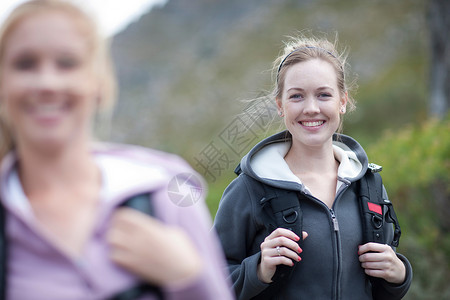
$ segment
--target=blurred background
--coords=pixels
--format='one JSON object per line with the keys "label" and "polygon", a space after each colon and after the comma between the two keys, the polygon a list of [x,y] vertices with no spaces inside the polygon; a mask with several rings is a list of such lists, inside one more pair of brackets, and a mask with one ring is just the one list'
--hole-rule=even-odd
{"label": "blurred background", "polygon": [[[383,166],[382,177],[402,226],[402,237],[398,251],[406,255],[414,267],[414,280],[406,299],[450,299],[450,148],[450,119],[448,110],[450,99],[450,0],[218,0],[161,0],[154,6],[142,3],[132,23],[106,32],[111,38],[112,51],[119,80],[120,92],[108,138],[116,142],[137,144],[175,153],[186,159],[208,181],[207,203],[213,218],[224,189],[235,177],[233,170],[243,156],[257,141],[284,128],[268,95],[272,88],[271,67],[288,37],[308,32],[334,40],[337,33],[341,45],[349,49],[350,80],[356,80],[358,88],[352,92],[357,102],[357,110],[346,116],[343,132],[356,138],[366,150],[370,161]],[[105,8],[102,2],[102,13],[125,10]]]}
{"label": "blurred background", "polygon": [[[113,141],[139,144],[179,154],[207,179],[209,186],[207,201],[213,218],[224,189],[235,176],[233,171],[242,156],[259,140],[281,128],[272,100],[266,97],[272,86],[270,68],[287,38],[307,29],[319,36],[325,33],[333,41],[337,31],[340,44],[349,49],[350,76],[357,79],[358,88],[354,94],[358,110],[346,117],[344,132],[356,138],[365,148],[371,161],[383,166],[382,176],[401,223],[403,235],[398,251],[405,254],[411,261],[415,272],[412,287],[405,299],[450,299],[450,161],[449,83],[450,77],[450,1],[406,0],[401,1],[379,0],[344,0],[340,1],[308,0],[170,0],[164,5],[155,7],[113,37],[112,47],[121,89],[111,132]],[[243,101],[261,97],[259,102]]]}

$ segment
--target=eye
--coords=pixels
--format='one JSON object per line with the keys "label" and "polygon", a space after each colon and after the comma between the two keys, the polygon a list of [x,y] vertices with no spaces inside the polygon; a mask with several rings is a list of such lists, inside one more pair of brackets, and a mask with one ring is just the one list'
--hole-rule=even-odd
{"label": "eye", "polygon": [[65,57],[61,57],[57,60],[57,64],[60,69],[65,70],[70,70],[75,68],[79,66],[80,65],[80,61],[78,58],[70,56],[63,56]]}
{"label": "eye", "polygon": [[319,97],[324,98],[332,97],[333,96],[329,93],[321,93],[320,92]]}
{"label": "eye", "polygon": [[303,98],[302,94],[298,93],[296,93],[291,95],[287,98],[294,101],[298,101],[302,99]]}
{"label": "eye", "polygon": [[38,62],[39,61],[35,58],[31,56],[23,56],[16,59],[13,64],[14,69],[18,70],[23,71],[31,70],[37,66]]}

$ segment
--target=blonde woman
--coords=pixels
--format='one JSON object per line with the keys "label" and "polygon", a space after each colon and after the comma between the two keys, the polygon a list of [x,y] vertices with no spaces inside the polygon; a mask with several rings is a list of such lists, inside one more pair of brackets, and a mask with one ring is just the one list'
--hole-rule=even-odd
{"label": "blonde woman", "polygon": [[[338,133],[344,114],[354,106],[346,84],[344,57],[338,53],[334,44],[324,39],[300,37],[287,44],[283,54],[275,62],[275,86],[273,95],[280,115],[287,129],[258,143],[240,162],[240,175],[225,189],[215,220],[215,226],[224,249],[228,262],[234,289],[239,299],[376,299],[385,300],[402,298],[408,290],[412,276],[412,269],[407,259],[385,243],[363,242],[363,226],[360,211],[357,186],[368,169],[368,159],[362,147],[352,138]],[[273,218],[283,219],[288,230],[273,222]],[[393,227],[385,226],[387,238],[393,236]],[[284,203],[293,200],[289,209],[279,209]],[[302,230],[295,226],[301,223],[303,230],[299,232],[291,229]],[[388,199],[384,191],[383,199]]]}
{"label": "blonde woman", "polygon": [[[82,10],[66,1],[48,0],[28,1],[17,7],[1,27],[0,36],[0,99],[2,144],[0,181],[1,203],[5,214],[4,229],[6,237],[1,246],[7,250],[7,257],[1,263],[6,280],[1,287],[1,292],[9,299],[134,299],[139,296],[149,300],[158,297],[173,299],[218,299],[232,299],[222,270],[222,254],[215,236],[209,233],[209,215],[202,201],[188,207],[177,207],[168,196],[168,183],[180,173],[193,174],[192,186],[201,189],[200,180],[190,167],[178,157],[138,147],[111,145],[94,145],[91,130],[95,113],[110,108],[113,99],[114,81],[103,39],[98,37],[95,24]],[[135,209],[117,207],[137,195],[143,195],[154,210],[155,218]]]}

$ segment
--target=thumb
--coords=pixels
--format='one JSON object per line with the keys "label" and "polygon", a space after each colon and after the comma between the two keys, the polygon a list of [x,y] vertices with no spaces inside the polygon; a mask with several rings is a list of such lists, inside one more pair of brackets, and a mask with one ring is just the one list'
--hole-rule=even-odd
{"label": "thumb", "polygon": [[304,231],[302,231],[302,236],[303,240],[307,238],[308,237],[308,233]]}

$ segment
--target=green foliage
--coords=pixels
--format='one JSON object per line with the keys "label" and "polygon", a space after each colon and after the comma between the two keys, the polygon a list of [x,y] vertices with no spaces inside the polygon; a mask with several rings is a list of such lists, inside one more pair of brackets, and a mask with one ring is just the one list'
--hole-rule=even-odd
{"label": "green foliage", "polygon": [[231,171],[227,173],[227,176],[223,176],[218,179],[217,181],[211,182],[209,183],[208,188],[208,193],[206,201],[209,209],[213,218],[216,214],[219,205],[219,201],[221,198],[224,191],[224,190],[228,184],[237,176],[232,172]]}
{"label": "green foliage", "polygon": [[380,140],[367,149],[368,157],[375,162],[379,161],[384,166],[383,176],[385,184],[389,191],[399,192],[405,187],[419,187],[424,188],[430,185],[437,180],[442,180],[450,183],[450,123],[449,118],[442,121],[434,120],[427,121],[423,124],[414,126],[410,125],[405,128],[395,132],[391,130],[386,131]]}
{"label": "green foliage", "polygon": [[383,181],[394,204],[402,227],[403,236],[399,251],[407,256],[413,265],[414,273],[414,281],[406,299],[449,299],[450,293],[450,288],[446,279],[450,277],[450,226],[448,210],[450,203],[450,117],[443,120],[429,120],[420,125],[408,126],[395,132],[391,130],[386,132],[378,141],[370,146],[367,150],[370,160],[383,165]]}

